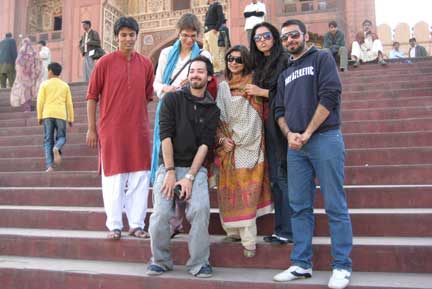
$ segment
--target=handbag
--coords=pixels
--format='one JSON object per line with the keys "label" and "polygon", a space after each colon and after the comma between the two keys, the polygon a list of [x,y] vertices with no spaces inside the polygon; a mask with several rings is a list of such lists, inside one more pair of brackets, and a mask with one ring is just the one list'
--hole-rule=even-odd
{"label": "handbag", "polygon": [[98,47],[89,52],[89,56],[93,59],[95,60],[100,58],[107,53],[100,47]]}

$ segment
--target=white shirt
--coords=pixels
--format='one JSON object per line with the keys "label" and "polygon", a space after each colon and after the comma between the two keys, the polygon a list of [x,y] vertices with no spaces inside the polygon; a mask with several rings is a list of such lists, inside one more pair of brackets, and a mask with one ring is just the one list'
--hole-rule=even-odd
{"label": "white shirt", "polygon": [[50,49],[48,47],[44,46],[42,46],[40,51],[39,54],[40,57],[44,65],[48,66],[49,63],[51,63],[51,56]]}
{"label": "white shirt", "polygon": [[[164,48],[161,52],[159,57],[158,64],[154,81],[153,86],[157,96],[161,99],[164,94],[162,91],[163,87],[168,84],[163,84],[163,75],[167,64],[169,52],[171,51],[172,47],[171,45],[170,47]],[[190,54],[183,59],[179,57],[172,74],[173,78],[178,72],[190,59]],[[188,67],[185,67],[180,73],[171,85],[174,86],[179,86],[187,77],[188,71]],[[212,60],[211,55],[208,51],[203,50],[200,54]]]}
{"label": "white shirt", "polygon": [[[249,4],[245,7],[244,12],[264,12],[265,16],[266,12],[265,4],[259,1],[258,0],[256,4],[252,3]],[[247,17],[245,23],[245,30],[253,29],[253,27],[257,24],[261,23],[264,21],[264,17],[260,17],[252,16],[251,17]]]}
{"label": "white shirt", "polygon": [[417,49],[415,49],[417,45],[413,46],[415,47],[411,47],[410,52],[410,56],[411,58],[415,58],[417,56],[415,54],[416,50]]}

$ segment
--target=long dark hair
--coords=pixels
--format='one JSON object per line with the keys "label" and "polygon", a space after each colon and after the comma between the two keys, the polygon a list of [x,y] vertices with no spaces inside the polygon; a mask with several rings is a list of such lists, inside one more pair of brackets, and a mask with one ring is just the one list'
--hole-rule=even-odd
{"label": "long dark hair", "polygon": [[243,45],[235,45],[228,50],[225,55],[225,75],[226,79],[231,80],[232,78],[232,73],[229,69],[228,67],[228,63],[227,59],[230,54],[235,51],[240,53],[241,57],[244,67],[242,73],[243,76],[250,74],[252,71],[252,67],[253,67],[248,49]]}
{"label": "long dark hair", "polygon": [[[280,57],[284,53],[284,49],[280,40],[280,34],[277,28],[271,24],[267,22],[262,22],[262,23],[255,25],[251,33],[250,50],[251,60],[254,66],[254,77],[253,82],[261,87],[264,83],[268,83],[267,79],[275,73],[279,73],[275,69],[281,61]],[[271,49],[270,56],[266,57],[258,48],[254,40],[256,30],[261,27],[265,27],[271,32],[273,39],[273,45]]]}

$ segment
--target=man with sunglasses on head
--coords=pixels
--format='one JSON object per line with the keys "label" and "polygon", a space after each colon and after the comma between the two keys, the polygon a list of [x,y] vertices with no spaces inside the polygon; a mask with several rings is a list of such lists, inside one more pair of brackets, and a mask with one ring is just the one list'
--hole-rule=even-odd
{"label": "man with sunglasses on head", "polygon": [[336,61],[339,55],[339,63],[340,71],[346,71],[348,68],[348,54],[347,50],[345,46],[345,38],[344,33],[337,28],[337,21],[331,21],[328,25],[329,30],[324,36],[324,43],[323,48],[328,50],[333,56]]}
{"label": "man with sunglasses on head", "polygon": [[346,200],[346,195],[343,189],[344,173],[345,148],[340,128],[341,124],[341,83],[333,56],[326,51],[307,46],[306,42],[309,38],[304,23],[299,20],[289,20],[282,25],[286,28],[284,35],[287,49],[291,56],[288,67],[279,77],[276,99],[275,117],[288,142],[287,164],[288,170],[288,192],[290,205],[293,210],[292,225],[294,244],[291,253],[292,266],[286,270],[274,276],[274,280],[280,282],[312,277],[312,240],[314,229],[314,218],[313,211],[314,197],[316,188],[315,177],[319,180],[321,191],[324,197],[325,209],[329,219],[331,243],[331,254],[334,259],[332,264],[333,273],[328,283],[328,288],[343,289],[349,284],[352,268],[352,262],[349,256],[352,248],[352,228]]}

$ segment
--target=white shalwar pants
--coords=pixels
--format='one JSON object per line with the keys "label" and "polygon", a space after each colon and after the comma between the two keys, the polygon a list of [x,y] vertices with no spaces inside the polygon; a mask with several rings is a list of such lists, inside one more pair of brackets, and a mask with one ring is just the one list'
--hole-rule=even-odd
{"label": "white shalwar pants", "polygon": [[140,171],[128,173],[124,173],[111,176],[105,176],[102,167],[102,187],[104,206],[107,217],[106,226],[110,231],[123,228],[122,215],[122,210],[125,209],[126,214],[130,228],[140,228],[144,229],[147,206],[149,187],[150,171]]}

